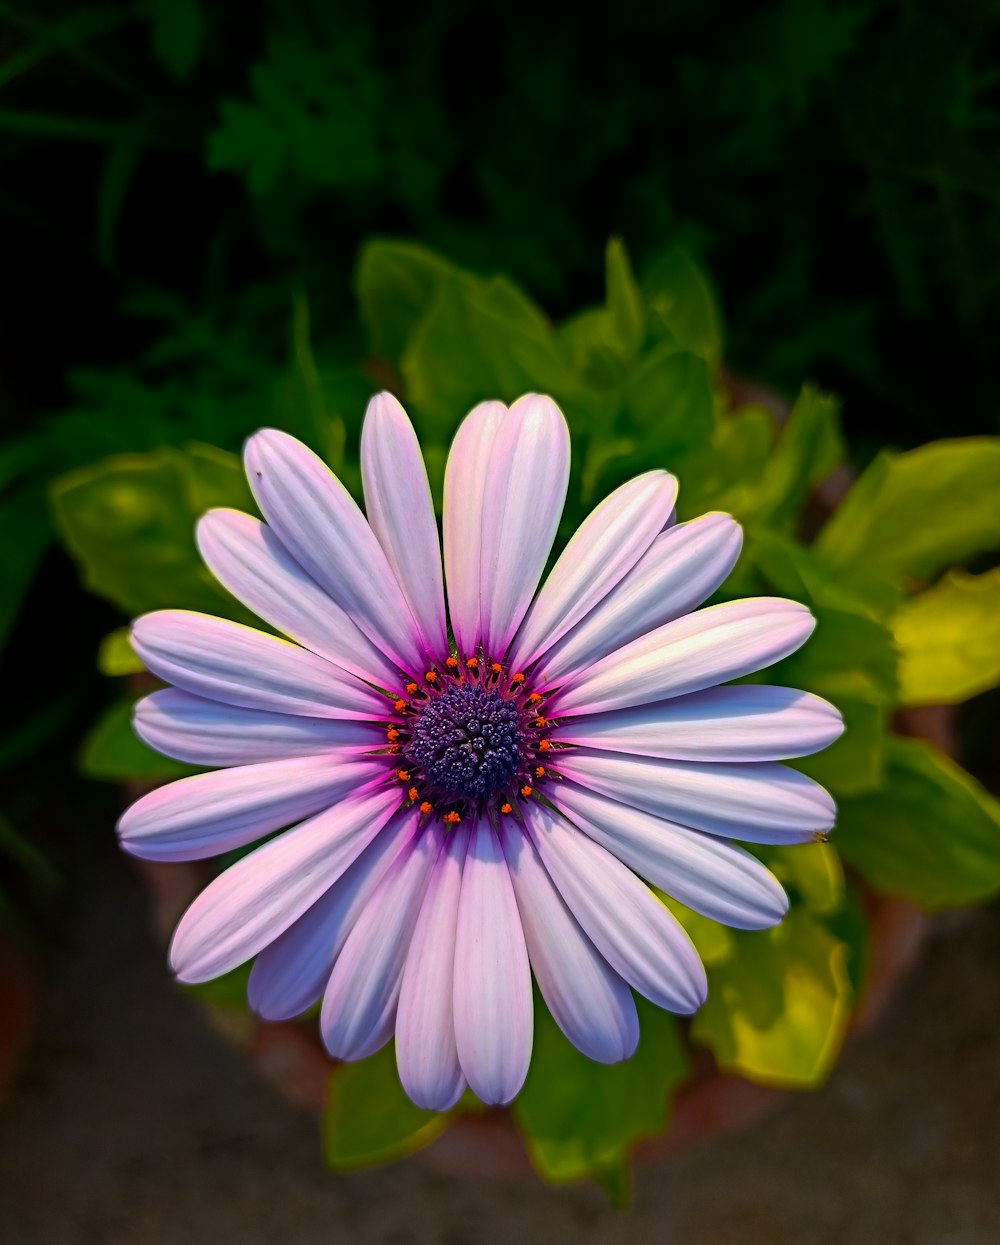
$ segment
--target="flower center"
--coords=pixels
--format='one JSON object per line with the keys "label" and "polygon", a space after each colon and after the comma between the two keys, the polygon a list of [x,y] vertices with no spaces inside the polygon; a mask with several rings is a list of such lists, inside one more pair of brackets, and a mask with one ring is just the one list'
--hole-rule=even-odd
{"label": "flower center", "polygon": [[403,754],[408,766],[423,774],[427,782],[446,801],[470,800],[481,801],[507,788],[522,766],[525,742],[519,706],[495,688],[465,684],[453,684],[423,707],[413,724]]}

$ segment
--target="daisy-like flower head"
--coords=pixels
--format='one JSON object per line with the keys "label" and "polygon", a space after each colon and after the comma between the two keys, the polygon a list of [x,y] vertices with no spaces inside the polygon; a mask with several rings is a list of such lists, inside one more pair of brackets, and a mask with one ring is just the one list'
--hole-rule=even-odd
{"label": "daisy-like flower head", "polygon": [[118,825],[124,848],[152,861],[190,860],[231,852],[293,824],[221,873],[190,906],[174,934],[169,959],[182,982],[204,982],[253,958],[248,1002],[265,1019],[290,1019],[322,998],[320,1030],[332,1056],[362,1059],[394,1037],[400,1080],[417,1105],[444,1111],[469,1087],[487,1104],[507,1103],[524,1083],[532,1048],[532,976],[568,1040],[596,1061],[629,1058],[639,1039],[633,989],[673,1013],[692,1014],[706,998],[706,975],[688,935],[641,877],[697,912],[740,929],[771,927],[788,909],[784,891],[762,863],[732,842],[805,843],[832,827],[834,806],[821,786],[776,762],[820,750],[843,729],[838,711],[813,695],[781,687],[720,684],[766,667],[800,647],[814,627],[809,610],[791,601],[763,597],[697,609],[725,580],[741,549],[741,528],[724,513],[673,525],[676,480],[653,470],[620,487],[585,520],[539,588],[562,511],[569,473],[569,433],[553,401],[536,395],[475,407],[456,433],[445,477],[443,553],[419,445],[400,403],[384,393],[370,403],[360,445],[366,516],[313,452],[278,430],[259,431],[245,446],[246,474],[266,523],[231,510],[211,510],[197,526],[200,551],[217,580],[284,638],[186,610],[157,611],[134,622],[132,644],[150,671],[170,684],[137,704],[135,729],[156,750],[216,770],[174,782],[138,799]]}

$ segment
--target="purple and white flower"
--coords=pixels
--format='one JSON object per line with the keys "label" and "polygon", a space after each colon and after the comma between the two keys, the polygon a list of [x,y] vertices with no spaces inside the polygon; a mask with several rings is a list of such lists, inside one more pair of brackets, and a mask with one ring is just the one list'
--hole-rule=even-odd
{"label": "purple and white flower", "polygon": [[587,517],[542,583],[566,496],[570,450],[566,421],[551,399],[528,394],[509,407],[483,402],[461,424],[447,461],[442,548],[418,441],[399,402],[382,393],[370,403],[360,445],[366,517],[321,459],[282,431],[258,431],[244,449],[247,476],[266,523],[233,510],[211,510],[198,524],[199,549],[215,577],[280,636],[189,611],[157,611],[134,622],[131,642],[150,671],[173,686],[148,695],[135,709],[138,735],[166,755],[216,769],[163,786],[138,800],[120,819],[121,842],[134,855],[163,862],[228,853],[290,826],[221,873],[190,906],[174,934],[169,960],[182,982],[203,982],[255,958],[249,980],[249,1003],[265,1019],[290,1019],[322,999],[320,1026],[326,1046],[340,1060],[361,1059],[394,1038],[401,1082],[416,1104],[447,1110],[468,1086],[487,1104],[507,1103],[523,1084],[532,1050],[532,975],[559,1028],[589,1058],[610,1063],[630,1057],[639,1039],[633,989],[673,1013],[692,1014],[706,998],[705,969],[682,926],[644,880],[706,917],[746,930],[773,926],[788,909],[785,893],[766,867],[734,843],[803,844],[830,830],[835,807],[822,787],[779,761],[823,749],[843,730],[838,711],[813,695],[781,687],[723,684],[766,667],[800,647],[815,626],[808,609],[789,600],[759,598],[697,608],[722,584],[741,551],[741,528],[721,512],[675,525],[676,480],[653,470],[620,487]]}

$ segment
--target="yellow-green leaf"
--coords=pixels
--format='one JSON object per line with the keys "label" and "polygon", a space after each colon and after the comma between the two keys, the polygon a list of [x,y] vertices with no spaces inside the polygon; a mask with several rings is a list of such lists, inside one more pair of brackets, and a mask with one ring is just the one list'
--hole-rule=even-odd
{"label": "yellow-green leaf", "polygon": [[961,702],[1000,683],[1000,568],[977,576],[955,570],[931,588],[905,603],[893,620],[894,636],[900,651],[899,698],[903,705]]}
{"label": "yellow-green leaf", "polygon": [[812,1088],[822,1083],[833,1066],[844,1037],[852,998],[848,969],[848,947],[805,909],[793,909],[781,924],[771,931],[736,933],[736,954],[723,966],[709,970],[709,998],[692,1023],[692,1038],[710,1047],[720,1067],[760,1083],[793,1088]]}
{"label": "yellow-green leaf", "polygon": [[633,357],[642,345],[645,334],[645,305],[641,292],[635,279],[626,249],[620,238],[611,238],[606,249],[606,303],[612,330],[626,359]]}
{"label": "yellow-green leaf", "polygon": [[104,636],[100,643],[97,658],[97,666],[101,673],[110,676],[123,676],[142,672],[145,668],[130,643],[128,627],[122,627]]}

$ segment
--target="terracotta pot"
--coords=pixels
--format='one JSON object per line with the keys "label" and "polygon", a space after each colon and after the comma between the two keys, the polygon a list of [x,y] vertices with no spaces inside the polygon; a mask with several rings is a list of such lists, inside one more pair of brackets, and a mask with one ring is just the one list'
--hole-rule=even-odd
{"label": "terracotta pot", "polygon": [[39,1017],[41,998],[40,971],[36,958],[28,946],[9,932],[0,930],[0,1103],[4,1100],[25,1057]]}

